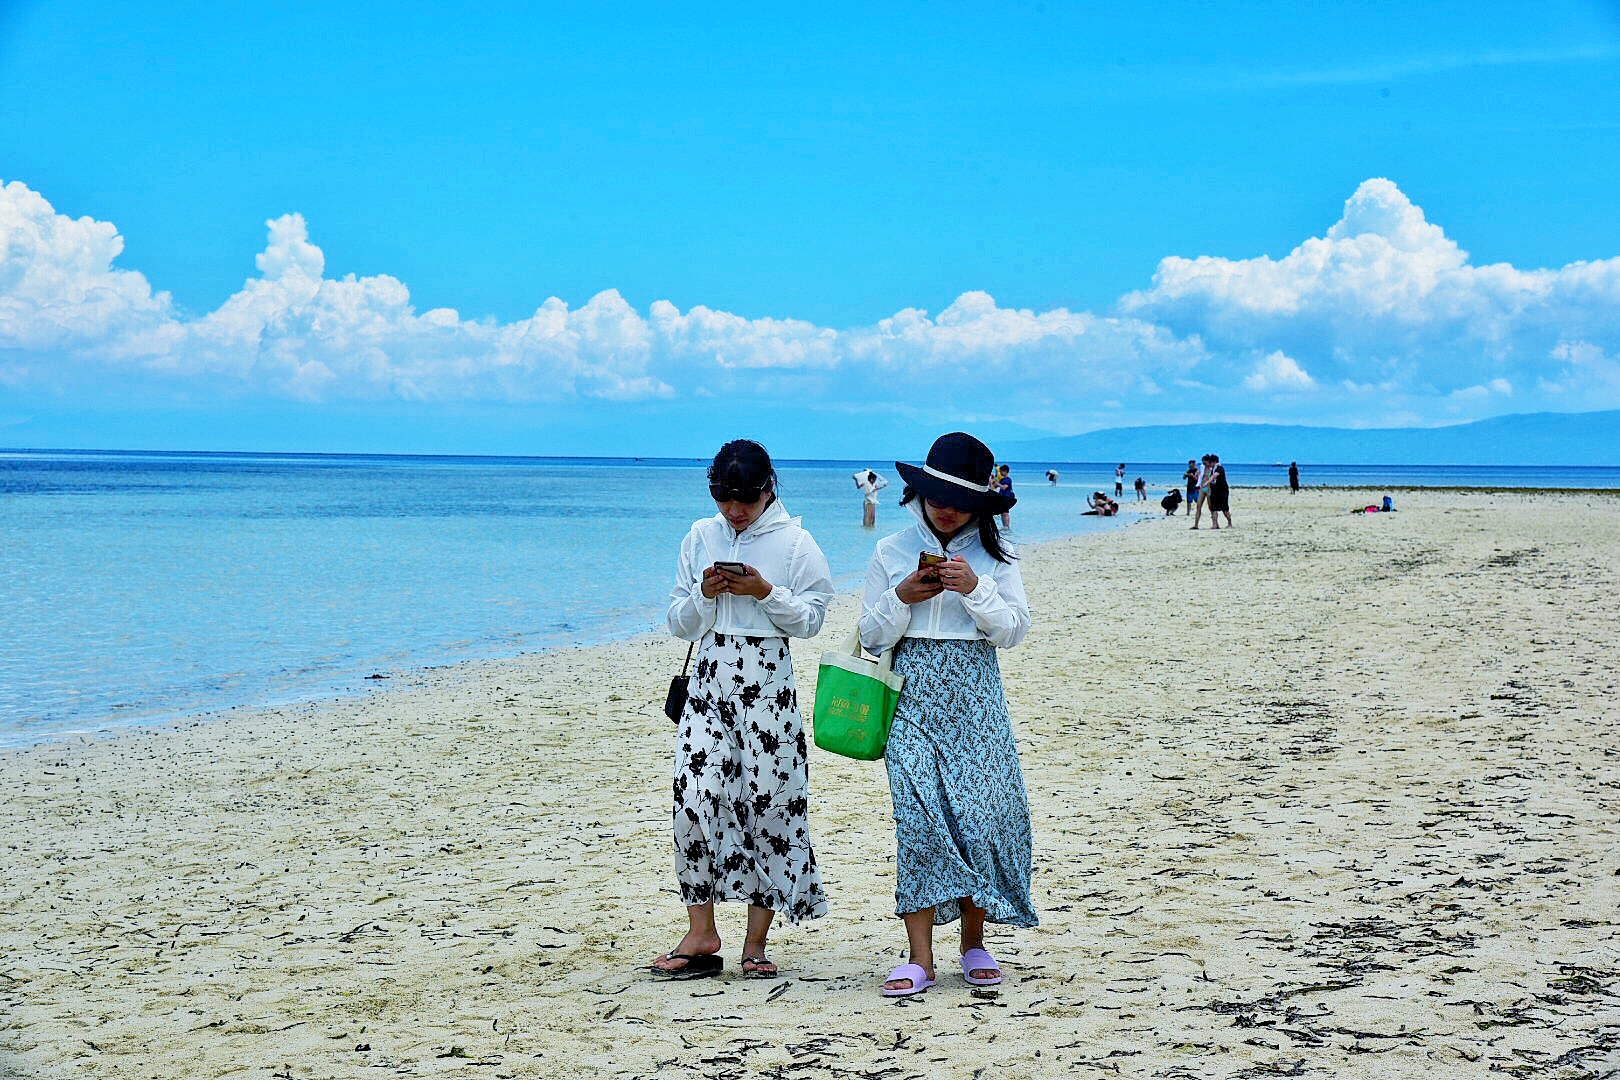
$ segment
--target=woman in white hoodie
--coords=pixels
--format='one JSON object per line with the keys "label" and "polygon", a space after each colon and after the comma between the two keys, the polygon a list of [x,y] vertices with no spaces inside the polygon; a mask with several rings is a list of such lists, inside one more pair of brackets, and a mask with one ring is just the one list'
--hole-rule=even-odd
{"label": "woman in white hoodie", "polygon": [[666,621],[677,638],[699,642],[687,703],[678,724],[674,777],[674,840],[680,893],[689,915],[689,930],[674,949],[653,961],[652,974],[679,980],[716,975],[724,966],[713,907],[717,901],[740,900],[750,905],[740,963],[745,976],[771,978],[778,973],[765,951],[768,932],[777,911],[793,922],[821,917],[828,909],[808,830],[808,754],[788,647],[789,637],[809,638],[820,630],[833,588],[827,561],[811,535],[786,513],[776,493],[777,478],[767,452],[755,441],[735,440],[720,448],[707,474],[718,513],[694,523],[683,541]]}
{"label": "woman in white hoodie", "polygon": [[979,440],[958,431],[936,440],[923,467],[895,463],[907,485],[902,501],[917,517],[913,527],[879,541],[869,566],[859,627],[863,647],[875,654],[894,649],[893,670],[905,678],[885,752],[896,826],[896,910],[906,927],[910,960],[891,971],[881,993],[894,998],[921,993],[934,984],[933,926],[961,919],[960,967],[969,985],[994,985],[1003,981],[999,964],[983,946],[986,920],[1025,928],[1038,925],[1030,896],[1032,866],[1030,813],[995,650],[1019,645],[1029,630],[1030,614],[1018,565],[1000,538],[994,517],[1014,505],[1015,497],[997,492],[993,455]]}

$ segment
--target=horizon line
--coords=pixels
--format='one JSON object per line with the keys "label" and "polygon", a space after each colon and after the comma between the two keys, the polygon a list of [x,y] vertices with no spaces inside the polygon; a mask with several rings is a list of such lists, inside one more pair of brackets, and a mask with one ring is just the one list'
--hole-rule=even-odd
{"label": "horizon line", "polygon": [[[0,447],[0,455],[154,456],[163,457],[325,459],[357,458],[425,459],[451,461],[483,461],[669,463],[704,465],[711,459],[706,456],[627,455],[558,455],[374,451],[181,450],[26,447]],[[1620,470],[1620,464],[1526,463],[1390,462],[1359,462],[1297,461],[1293,463],[1310,468],[1480,469],[1537,469]],[[1007,464],[1114,467],[1118,459],[1074,460],[1044,458],[1040,459],[1007,459]],[[870,459],[780,457],[772,460],[779,464],[870,466]],[[1229,465],[1260,468],[1286,468],[1288,463],[1280,461],[1231,461]],[[1180,459],[1137,462],[1145,466],[1179,466]]]}

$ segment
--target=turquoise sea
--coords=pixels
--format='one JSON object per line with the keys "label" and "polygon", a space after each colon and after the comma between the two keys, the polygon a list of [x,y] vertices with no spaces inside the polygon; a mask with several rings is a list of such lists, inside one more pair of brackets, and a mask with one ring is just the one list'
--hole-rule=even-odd
{"label": "turquoise sea", "polygon": [[[670,460],[0,451],[0,738],[0,746],[22,745],[55,735],[165,720],[211,709],[295,700],[359,687],[368,674],[608,640],[660,627],[678,543],[693,519],[713,513],[700,460]],[[876,535],[860,528],[860,501],[849,474],[868,463],[890,478],[876,536],[907,524],[891,462],[779,462],[783,502],[817,536],[842,587],[859,582]],[[1112,482],[1112,464],[1016,465],[1015,540],[1038,541],[1121,524],[1080,515],[1087,492]],[[1311,466],[1306,483],[1620,487],[1619,469],[1402,469]],[[1233,466],[1235,484],[1281,483],[1283,470],[1269,466]],[[1155,501],[1180,470],[1169,464],[1132,468],[1148,479]],[[1058,487],[1042,480],[1048,466],[1061,471]]]}

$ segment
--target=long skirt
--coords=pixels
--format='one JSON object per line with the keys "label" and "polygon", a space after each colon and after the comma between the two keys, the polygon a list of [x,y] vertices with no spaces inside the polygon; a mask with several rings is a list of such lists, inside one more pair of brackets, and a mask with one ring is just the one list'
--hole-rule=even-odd
{"label": "long skirt", "polygon": [[960,918],[960,898],[966,897],[986,912],[988,921],[1028,928],[1039,924],[1031,902],[1031,828],[1026,793],[994,648],[984,640],[901,639],[892,665],[905,679],[885,753],[896,826],[897,850],[896,913],[901,914],[933,907],[936,925]]}
{"label": "long skirt", "polygon": [[679,722],[673,786],[673,827],[677,874],[683,905],[734,900],[780,912],[793,922],[821,917],[828,909],[808,829],[808,753],[786,638],[710,634],[700,643],[686,707]]}

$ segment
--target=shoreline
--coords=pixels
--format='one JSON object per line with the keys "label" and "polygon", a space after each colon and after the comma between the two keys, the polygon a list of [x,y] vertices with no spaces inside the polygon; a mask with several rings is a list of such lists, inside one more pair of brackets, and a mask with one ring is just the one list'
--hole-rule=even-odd
{"label": "shoreline", "polygon": [[[1352,1076],[1376,1079],[1534,1067],[1550,1077],[1620,1067],[1620,865],[1620,675],[1604,660],[1620,643],[1620,612],[1591,598],[1620,591],[1620,502],[1553,493],[1412,499],[1396,515],[1352,516],[1331,492],[1255,494],[1234,504],[1235,530],[1197,533],[1149,514],[1129,527],[1031,546],[1023,568],[1036,622],[1028,642],[1001,657],[1035,822],[1037,930],[990,929],[989,946],[1009,972],[995,996],[971,995],[954,971],[950,927],[939,934],[940,984],[918,1000],[883,1001],[875,990],[905,944],[892,910],[892,829],[882,766],[811,752],[811,826],[833,913],[772,935],[778,982],[735,979],[742,909],[721,909],[727,977],[688,984],[653,983],[641,969],[684,928],[668,854],[669,723],[659,708],[683,652],[666,636],[420,671],[367,695],[0,752],[9,872],[0,887],[0,1076],[378,1076],[522,1076],[918,1075]],[[822,636],[794,648],[801,709],[809,709],[817,659],[854,620],[855,596],[837,597]]]}
{"label": "shoreline", "polygon": [[[196,724],[228,721],[234,717],[299,708],[333,706],[341,702],[387,692],[397,679],[402,685],[417,677],[488,665],[520,664],[526,660],[563,651],[612,647],[644,640],[648,643],[670,640],[667,631],[655,628],[638,630],[628,629],[602,638],[517,652],[455,658],[398,668],[366,664],[372,674],[322,680],[312,684],[307,692],[295,691],[286,696],[277,694],[235,705],[205,707],[200,709],[158,710],[149,715],[118,723],[114,714],[92,722],[100,726],[44,733],[26,740],[11,741],[12,736],[0,734],[0,762],[8,755],[57,742],[116,739],[130,732],[175,730]],[[1028,543],[1030,551],[1051,544],[1113,534],[1153,515],[1144,513],[1122,516],[1111,526]],[[858,594],[861,586],[857,579],[835,593],[835,598]],[[661,606],[654,621],[661,622]]]}
{"label": "shoreline", "polygon": [[[515,663],[560,651],[605,647],[634,642],[644,637],[654,642],[667,636],[657,629],[627,630],[602,638],[519,652],[444,658],[402,668],[366,664],[372,673],[324,679],[284,695],[274,693],[239,704],[172,710],[165,709],[120,723],[114,713],[89,722],[89,726],[25,737],[20,734],[0,737],[0,761],[9,755],[57,742],[114,739],[131,732],[167,730],[261,712],[323,706],[385,692],[390,687],[366,683],[391,683],[430,673],[489,664]],[[1364,492],[1420,494],[1592,496],[1620,499],[1620,488],[1545,488],[1384,486],[1364,485],[1307,485],[1299,492],[1339,493]],[[1151,499],[1152,512],[1132,500],[1121,505],[1128,508],[1114,527],[1030,542],[1031,552],[1045,546],[1118,533],[1127,527],[1158,518],[1157,499]],[[1233,484],[1233,490],[1246,495],[1287,494],[1286,486]],[[840,597],[858,590],[858,584],[839,592]]]}

